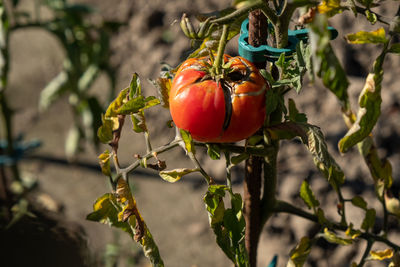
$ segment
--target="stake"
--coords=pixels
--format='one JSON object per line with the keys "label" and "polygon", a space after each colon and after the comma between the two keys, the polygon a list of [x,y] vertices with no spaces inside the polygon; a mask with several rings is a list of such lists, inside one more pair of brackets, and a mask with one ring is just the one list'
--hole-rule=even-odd
{"label": "stake", "polygon": [[[246,160],[245,169],[244,192],[244,213],[246,224],[245,239],[245,243],[249,256],[250,267],[254,267],[257,265],[257,250],[261,229],[261,208],[260,210],[261,203],[260,199],[262,168],[263,158],[252,155]],[[255,10],[250,13],[249,18],[249,44],[256,47],[267,43],[267,31],[268,23],[266,18],[260,10]],[[261,62],[254,64],[260,69],[266,67],[266,62]]]}

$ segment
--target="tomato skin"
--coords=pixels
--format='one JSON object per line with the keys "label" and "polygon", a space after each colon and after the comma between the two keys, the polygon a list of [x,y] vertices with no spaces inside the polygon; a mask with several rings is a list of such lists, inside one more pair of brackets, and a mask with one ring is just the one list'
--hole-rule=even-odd
{"label": "tomato skin", "polygon": [[265,90],[269,88],[267,84],[254,65],[243,58],[239,57],[232,57],[225,55],[224,62],[230,62],[231,74],[228,74],[218,82],[211,78],[207,73],[208,64],[210,64],[208,58],[194,58],[186,60],[179,68],[172,83],[169,102],[171,115],[173,120],[177,127],[189,131],[194,139],[203,142],[234,142],[242,140],[252,135],[262,126],[265,115]]}

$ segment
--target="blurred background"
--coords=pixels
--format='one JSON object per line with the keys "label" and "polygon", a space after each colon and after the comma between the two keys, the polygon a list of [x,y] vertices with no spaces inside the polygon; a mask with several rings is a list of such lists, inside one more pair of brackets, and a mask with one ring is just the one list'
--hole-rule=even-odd
{"label": "blurred background", "polygon": [[[138,72],[145,96],[156,95],[156,90],[148,80],[157,78],[164,62],[174,67],[185,58],[190,50],[190,42],[180,30],[179,22],[183,12],[192,17],[199,12],[205,13],[225,8],[231,4],[230,0],[190,0],[162,1],[48,0],[4,1],[9,17],[8,45],[9,65],[8,80],[3,93],[10,109],[14,111],[12,129],[15,149],[26,152],[23,157],[11,160],[18,163],[21,180],[11,183],[14,172],[4,166],[11,163],[2,157],[2,177],[6,177],[5,183],[18,193],[13,212],[21,215],[7,230],[1,232],[0,245],[3,257],[0,261],[2,266],[80,266],[149,266],[139,246],[123,232],[85,219],[96,199],[111,190],[98,165],[97,156],[108,147],[98,143],[93,129],[98,127],[102,113],[116,92],[128,86],[133,73]],[[200,176],[190,175],[172,185],[159,178],[155,171],[140,170],[134,172],[130,178],[139,208],[158,245],[166,266],[232,266],[217,245],[202,201],[207,186]],[[317,81],[313,84],[306,81],[306,85],[299,95],[292,91],[288,97],[294,98],[300,111],[306,113],[310,123],[320,126],[328,141],[330,150],[347,176],[343,192],[346,199],[359,194],[369,200],[375,199],[372,180],[356,149],[340,156],[336,144],[347,131],[341,116],[339,102]],[[302,181],[307,178],[327,216],[337,220],[336,197],[326,181],[315,169],[311,157],[299,141],[283,142],[279,156],[278,197],[304,207],[298,194]],[[398,196],[400,181],[400,91],[397,83],[400,66],[399,58],[389,54],[385,64],[382,116],[374,133],[380,155],[388,157],[393,166],[394,192]],[[372,28],[363,17],[354,18],[349,12],[335,16],[330,22],[339,32],[339,37],[331,43],[348,74],[351,84],[349,90],[354,108],[366,77],[379,51],[375,45],[349,46],[343,38],[346,34]],[[278,266],[286,266],[290,249],[305,235],[315,230],[310,222],[284,214],[271,218],[263,231],[259,247],[259,266],[267,266],[274,255],[279,255]],[[354,259],[359,259],[366,244],[361,241],[351,247],[338,247],[321,240],[313,249],[306,266],[346,266]],[[165,124],[170,118],[168,111],[159,106],[146,113],[154,146],[164,145],[174,137],[174,130],[166,130]],[[134,160],[134,154],[145,153],[145,146],[141,135],[133,133],[128,124],[123,131],[119,154],[121,165],[125,166]],[[206,170],[218,181],[224,182],[225,162],[210,160],[203,152],[199,157]],[[191,166],[180,148],[159,157],[167,162],[168,168]],[[242,193],[243,165],[233,170],[234,190]],[[349,213],[358,228],[364,216],[362,211],[349,206]],[[399,223],[391,220],[391,241],[400,240]],[[396,10],[389,3],[380,8],[380,12],[391,18]],[[370,201],[368,206],[377,208],[377,227],[382,223],[379,202]],[[228,44],[227,53],[237,55],[236,37]],[[6,141],[3,124],[1,140]],[[3,209],[2,216],[8,216]],[[367,266],[379,266],[375,263]]]}

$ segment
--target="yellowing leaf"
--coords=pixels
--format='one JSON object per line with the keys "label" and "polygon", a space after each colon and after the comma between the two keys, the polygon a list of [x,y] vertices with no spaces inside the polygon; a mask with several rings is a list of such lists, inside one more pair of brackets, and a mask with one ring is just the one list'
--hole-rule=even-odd
{"label": "yellowing leaf", "polygon": [[356,44],[374,43],[375,44],[384,43],[388,43],[388,38],[387,40],[384,28],[380,28],[375,31],[370,32],[362,31],[352,34],[347,35],[347,40],[349,43]]}
{"label": "yellowing leaf", "polygon": [[335,15],[336,14],[341,13],[343,7],[340,6],[340,0],[323,0],[321,4],[318,7],[318,12],[322,14],[326,14],[330,17]]}
{"label": "yellowing leaf", "polygon": [[97,157],[99,158],[99,163],[101,167],[102,173],[107,176],[111,176],[110,160],[111,156],[110,152],[107,150]]}
{"label": "yellowing leaf", "polygon": [[287,267],[299,267],[303,266],[308,256],[311,251],[311,243],[308,237],[303,237],[295,248],[291,250],[289,262],[288,261]]}
{"label": "yellowing leaf", "polygon": [[159,172],[159,175],[165,180],[171,183],[173,183],[181,179],[182,177],[183,176],[190,173],[199,171],[199,169],[195,169],[179,168],[181,169],[176,169],[167,171],[163,171]]}
{"label": "yellowing leaf", "polygon": [[353,241],[352,239],[348,239],[337,236],[336,234],[328,230],[328,228],[325,228],[324,230],[324,234],[323,236],[328,242],[337,244],[342,245],[349,245],[353,243]]}
{"label": "yellowing leaf", "polygon": [[388,248],[388,249],[381,251],[370,251],[370,256],[369,258],[373,260],[381,260],[388,259],[392,258],[394,253],[393,250]]}

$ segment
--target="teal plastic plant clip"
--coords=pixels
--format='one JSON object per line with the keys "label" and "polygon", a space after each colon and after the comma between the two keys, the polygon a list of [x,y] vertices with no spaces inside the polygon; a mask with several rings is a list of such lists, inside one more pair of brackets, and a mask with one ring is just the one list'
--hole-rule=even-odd
{"label": "teal plastic plant clip", "polygon": [[[249,20],[247,19],[243,21],[241,27],[240,36],[238,42],[238,49],[239,55],[243,57],[252,62],[263,62],[266,60],[271,62],[275,62],[279,58],[282,53],[284,53],[286,58],[288,58],[294,54],[296,50],[296,44],[300,41],[308,42],[308,37],[309,29],[289,30],[288,35],[288,46],[284,48],[275,48],[267,45],[263,45],[258,47],[251,46],[248,42],[249,33],[248,32],[248,28]],[[327,27],[331,33],[331,40],[336,38],[338,34],[337,30],[332,27]]]}

